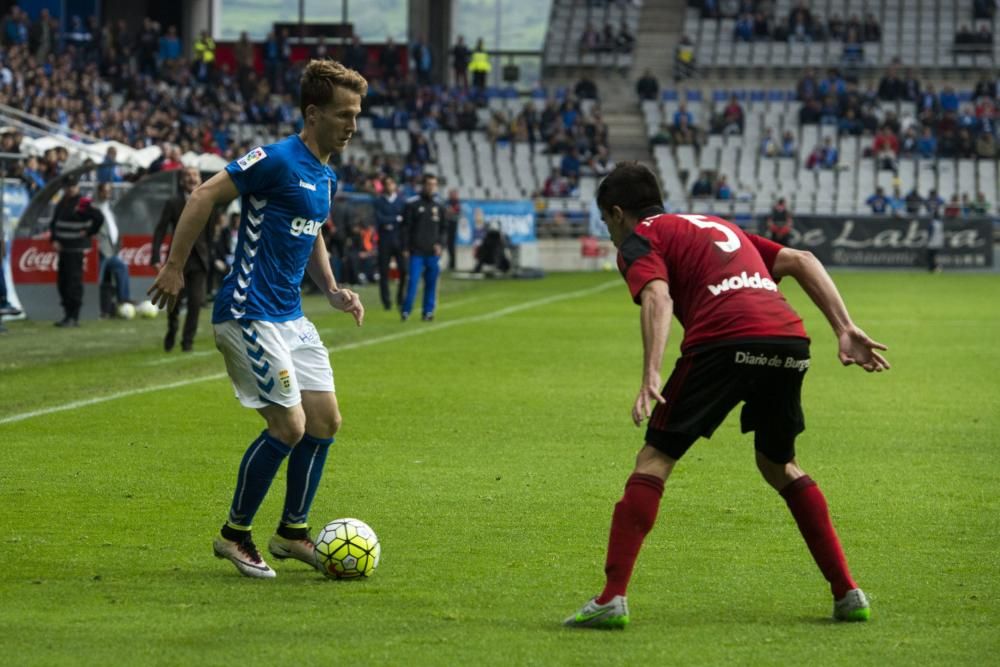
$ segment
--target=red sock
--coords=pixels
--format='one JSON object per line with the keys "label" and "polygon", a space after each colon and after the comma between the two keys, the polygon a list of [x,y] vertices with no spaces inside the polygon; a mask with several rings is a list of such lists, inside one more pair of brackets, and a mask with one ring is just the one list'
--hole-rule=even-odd
{"label": "red sock", "polygon": [[654,525],[664,487],[664,481],[652,475],[634,473],[628,479],[622,499],[616,504],[611,524],[608,550],[605,568],[606,586],[596,601],[603,605],[616,595],[625,595],[637,556],[644,539]]}
{"label": "red sock", "polygon": [[832,524],[825,498],[816,483],[808,476],[803,476],[785,487],[779,492],[785,500],[813,557],[823,575],[831,585],[831,591],[836,599],[842,598],[848,591],[857,587],[851,576],[836,532]]}

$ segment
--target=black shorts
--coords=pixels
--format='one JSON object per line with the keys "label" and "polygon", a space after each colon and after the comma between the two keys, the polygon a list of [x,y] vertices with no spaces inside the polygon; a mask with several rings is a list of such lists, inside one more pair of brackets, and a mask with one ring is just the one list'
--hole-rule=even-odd
{"label": "black shorts", "polygon": [[741,417],[741,432],[755,431],[755,448],[775,463],[787,463],[795,456],[794,439],[805,427],[801,403],[802,380],[809,365],[809,344],[807,340],[797,338],[746,342],[729,342],[693,351],[680,357],[662,393],[667,403],[657,405],[650,418],[646,434],[646,442],[674,459],[679,459],[700,436],[709,437],[738,403],[744,402]]}

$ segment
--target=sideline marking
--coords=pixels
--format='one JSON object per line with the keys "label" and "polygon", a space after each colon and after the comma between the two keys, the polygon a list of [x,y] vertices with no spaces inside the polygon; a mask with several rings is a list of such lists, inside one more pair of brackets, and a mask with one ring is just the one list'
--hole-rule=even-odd
{"label": "sideline marking", "polygon": [[[141,365],[146,366],[155,366],[168,364],[185,361],[194,358],[217,354],[216,350],[198,351],[167,356],[143,362]],[[489,297],[475,297],[446,302],[439,307],[439,310],[451,307],[455,307],[478,301],[485,301],[498,297],[493,296]],[[335,333],[340,329],[328,328],[317,330],[320,334],[325,335]],[[371,340],[378,343],[389,338],[382,337]],[[328,348],[331,352],[340,349],[354,349],[335,347]]]}
{"label": "sideline marking", "polygon": [[[461,325],[488,321],[533,308],[600,292],[620,284],[616,279],[593,287],[543,298],[508,307],[492,312],[449,321],[424,324],[416,322],[411,322],[415,327],[406,331],[351,343],[327,347],[330,352],[346,351],[435,332]],[[36,417],[112,401],[132,396],[163,390],[179,388],[203,382],[221,379],[228,376],[224,373],[216,373],[170,383],[128,390],[104,396],[71,402],[0,418],[0,425],[18,422]]]}

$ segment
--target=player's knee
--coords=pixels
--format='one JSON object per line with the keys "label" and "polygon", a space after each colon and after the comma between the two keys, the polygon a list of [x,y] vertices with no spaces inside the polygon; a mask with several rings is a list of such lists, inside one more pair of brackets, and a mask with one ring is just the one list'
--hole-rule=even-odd
{"label": "player's knee", "polygon": [[311,436],[322,439],[329,438],[333,438],[340,429],[342,424],[342,418],[338,411],[334,413],[317,417],[313,416],[308,422],[306,430]]}
{"label": "player's knee", "polygon": [[794,459],[786,462],[776,462],[771,460],[768,456],[758,450],[756,453],[756,462],[758,469],[765,480],[773,488],[778,491],[784,488],[789,484],[805,474],[798,466]]}
{"label": "player's knee", "polygon": [[270,419],[268,425],[268,430],[273,437],[290,446],[293,446],[301,440],[306,431],[305,418],[304,414],[300,411],[291,411],[278,418]]}
{"label": "player's knee", "polygon": [[329,416],[326,420],[322,430],[324,431],[323,436],[329,438],[333,438],[340,429],[342,425],[342,416],[338,413]]}

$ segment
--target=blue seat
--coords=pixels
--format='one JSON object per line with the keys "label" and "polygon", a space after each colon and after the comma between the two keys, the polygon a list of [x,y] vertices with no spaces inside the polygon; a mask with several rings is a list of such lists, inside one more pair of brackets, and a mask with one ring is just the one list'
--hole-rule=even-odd
{"label": "blue seat", "polygon": [[667,90],[663,90],[661,93],[661,97],[662,101],[671,102],[675,102],[679,100],[679,96],[676,90],[671,89]]}

